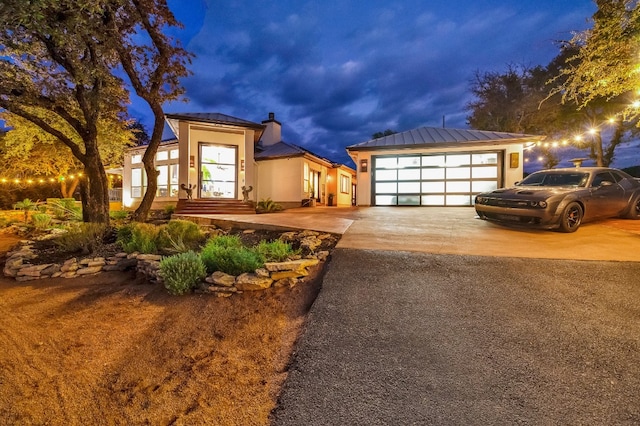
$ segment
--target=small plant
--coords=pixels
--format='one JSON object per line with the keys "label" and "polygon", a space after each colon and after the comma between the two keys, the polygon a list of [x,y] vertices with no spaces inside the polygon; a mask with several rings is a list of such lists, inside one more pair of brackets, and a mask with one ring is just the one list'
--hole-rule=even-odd
{"label": "small plant", "polygon": [[103,240],[107,230],[105,224],[93,223],[81,223],[72,225],[68,230],[68,232],[61,235],[54,240],[55,244],[59,246],[63,251],[71,253],[80,251],[84,254],[88,254],[94,252],[103,244]]}
{"label": "small plant", "polygon": [[39,203],[35,202],[28,198],[27,198],[22,201],[18,202],[13,205],[14,209],[21,210],[23,211],[24,215],[24,223],[27,223],[28,221],[29,216],[29,212],[33,210],[37,210],[38,208]]}
{"label": "small plant", "polygon": [[113,210],[109,212],[109,214],[110,218],[114,220],[123,220],[127,218],[129,214],[129,212],[125,210]]}
{"label": "small plant", "polygon": [[205,265],[200,257],[194,251],[190,251],[182,253],[162,259],[160,263],[160,274],[164,282],[165,287],[172,295],[182,295],[192,290],[206,275]]}
{"label": "small plant", "polygon": [[41,230],[47,229],[51,224],[52,220],[51,216],[45,213],[38,213],[36,214],[32,214],[32,215],[31,219],[36,229]]}
{"label": "small plant", "polygon": [[269,198],[265,199],[263,199],[258,202],[256,206],[256,211],[260,213],[267,213],[280,211],[282,210],[282,206]]}
{"label": "small plant", "polygon": [[186,220],[170,220],[167,225],[162,227],[158,236],[158,249],[162,251],[173,252],[184,252],[198,248],[204,242],[205,235],[197,224]]}
{"label": "small plant", "polygon": [[62,199],[56,198],[47,199],[47,206],[49,210],[54,217],[59,220],[73,220],[78,221],[82,220],[82,212],[81,208],[76,205],[75,199],[71,198],[66,198]]}
{"label": "small plant", "polygon": [[157,245],[157,240],[160,229],[152,224],[140,223],[134,223],[122,227],[118,231],[117,241],[122,247],[124,251],[129,253],[136,252],[148,254],[154,254],[158,252]]}
{"label": "small plant", "polygon": [[276,240],[269,242],[262,240],[254,249],[261,258],[263,262],[280,262],[288,259],[298,252],[293,250],[290,244],[280,240]]}
{"label": "small plant", "polygon": [[241,245],[238,237],[224,236],[220,236],[210,240],[201,252],[201,258],[205,265],[207,272],[211,273],[217,271],[221,271],[231,275],[239,275],[246,272],[252,272],[263,266],[264,263],[256,252]]}
{"label": "small plant", "polygon": [[169,204],[164,207],[164,213],[168,215],[172,215],[174,213],[176,209],[176,205],[174,204]]}

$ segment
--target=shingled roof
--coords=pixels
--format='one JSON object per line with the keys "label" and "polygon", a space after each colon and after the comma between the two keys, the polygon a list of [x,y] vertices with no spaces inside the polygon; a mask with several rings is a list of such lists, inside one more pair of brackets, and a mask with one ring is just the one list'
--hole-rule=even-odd
{"label": "shingled roof", "polygon": [[474,144],[519,143],[544,139],[544,136],[501,132],[429,127],[421,127],[416,129],[390,135],[349,146],[348,145],[347,150],[371,150],[403,148],[413,148],[442,146],[443,147],[462,144]]}

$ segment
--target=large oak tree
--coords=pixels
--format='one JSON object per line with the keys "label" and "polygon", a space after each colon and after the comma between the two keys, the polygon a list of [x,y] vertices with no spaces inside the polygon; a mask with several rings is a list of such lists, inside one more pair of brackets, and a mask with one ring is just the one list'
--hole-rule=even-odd
{"label": "large oak tree", "polygon": [[[154,157],[161,139],[164,122],[162,103],[183,94],[178,78],[188,75],[187,66],[190,56],[175,39],[165,34],[167,28],[179,26],[164,0],[34,0],[27,2],[20,0],[3,0],[0,6],[0,77],[3,83],[0,87],[0,107],[35,124],[67,146],[75,157],[83,166],[86,179],[82,181],[81,187],[84,221],[109,222],[108,182],[99,148],[99,124],[100,120],[113,121],[124,112],[129,99],[129,88],[146,101],[155,117],[151,141],[143,159],[148,177],[148,187],[142,203],[134,216],[141,220],[146,218],[157,187]],[[56,115],[56,120],[48,120],[36,112],[44,110]]]}

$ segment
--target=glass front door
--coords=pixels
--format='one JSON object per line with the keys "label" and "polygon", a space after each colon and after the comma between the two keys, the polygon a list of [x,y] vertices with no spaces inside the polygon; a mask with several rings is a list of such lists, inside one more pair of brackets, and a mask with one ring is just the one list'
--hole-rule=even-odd
{"label": "glass front door", "polygon": [[230,146],[200,143],[200,177],[199,198],[237,198],[237,147]]}

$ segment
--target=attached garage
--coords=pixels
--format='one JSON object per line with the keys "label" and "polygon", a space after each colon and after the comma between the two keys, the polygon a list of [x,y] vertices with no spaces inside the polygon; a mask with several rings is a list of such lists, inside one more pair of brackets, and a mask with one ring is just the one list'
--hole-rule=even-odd
{"label": "attached garage", "polygon": [[475,194],[512,184],[523,177],[522,154],[525,147],[544,139],[540,136],[470,130],[423,127],[350,146],[346,149],[357,165],[359,187],[357,205],[364,206],[471,206]]}

